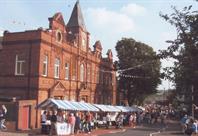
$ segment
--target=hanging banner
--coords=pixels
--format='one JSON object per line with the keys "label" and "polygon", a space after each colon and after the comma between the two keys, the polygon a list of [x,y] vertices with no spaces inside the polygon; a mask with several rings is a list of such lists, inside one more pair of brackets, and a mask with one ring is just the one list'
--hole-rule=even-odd
{"label": "hanging banner", "polygon": [[57,128],[57,135],[67,135],[71,134],[71,125],[67,123],[57,123],[56,130]]}

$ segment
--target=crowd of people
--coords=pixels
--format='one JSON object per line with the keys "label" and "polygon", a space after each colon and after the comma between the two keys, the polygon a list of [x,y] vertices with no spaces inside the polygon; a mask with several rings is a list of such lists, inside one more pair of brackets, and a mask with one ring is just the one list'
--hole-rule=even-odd
{"label": "crowd of people", "polygon": [[[51,111],[44,111],[42,115],[41,114],[42,133],[46,133],[50,132],[51,135],[56,134],[56,127],[57,122],[61,123],[65,122],[69,124],[71,126],[71,130],[70,134],[87,133],[91,133],[93,129],[100,127],[108,128],[116,126],[114,127],[117,128],[123,128],[123,126],[128,125],[132,126],[130,127],[135,127],[136,125],[137,116],[138,114],[134,112],[124,113],[122,112],[113,114],[108,112],[101,112],[97,113],[93,112],[73,112],[58,110],[55,110]],[[46,125],[48,121],[50,122],[50,125]],[[102,121],[103,123],[101,124],[98,122]]]}
{"label": "crowd of people", "polygon": [[185,114],[180,121],[182,129],[182,132],[189,135],[194,135],[198,134],[198,120],[194,119],[193,117],[189,116],[186,114]]}
{"label": "crowd of people", "polygon": [[[42,132],[45,133],[51,132],[50,133],[51,135],[56,134],[56,124],[57,122],[61,123],[65,122],[69,124],[71,128],[71,130],[70,134],[72,134],[82,132],[90,133],[94,127],[94,125],[92,124],[94,121],[93,114],[95,114],[96,113],[84,112],[71,112],[59,110],[54,110],[52,111],[44,111],[41,117],[42,128]],[[46,125],[49,120],[50,124],[48,127]]]}
{"label": "crowd of people", "polygon": [[144,111],[140,112],[136,112],[128,113],[124,114],[124,120],[123,124],[126,125],[128,125],[134,128],[137,126],[135,125],[150,124],[160,123],[163,128],[166,128],[167,126],[167,119],[170,118],[175,118],[175,111],[171,108],[167,106],[162,106],[152,105],[148,105],[150,106],[146,106]]}
{"label": "crowd of people", "polygon": [[[108,128],[113,127],[122,129],[124,126],[128,126],[134,128],[138,125],[147,124],[151,124],[160,123],[163,128],[167,128],[167,124],[169,119],[177,119],[181,117],[179,116],[182,116],[170,107],[166,106],[148,105],[150,106],[145,106],[145,109],[141,111],[131,112],[121,112],[117,113],[103,112],[83,112],[81,111],[77,112],[57,110],[53,110],[43,111],[41,117],[42,133],[48,134],[52,135],[57,133],[57,122],[62,123],[64,122],[69,124],[71,128],[70,130],[70,134],[87,133],[91,133],[93,129],[100,127]],[[181,119],[180,121],[182,130],[183,133],[191,135],[192,134],[198,134],[198,120],[197,120],[192,117],[185,114]],[[7,109],[5,105],[0,105],[0,130],[5,130],[7,129],[5,123],[7,111]],[[98,123],[102,120],[102,124]]]}
{"label": "crowd of people", "polygon": [[[167,118],[171,118],[175,116],[175,112],[171,108],[160,106],[162,107],[151,106],[147,106],[144,111],[128,112],[121,112],[114,114],[106,112],[72,112],[59,110],[55,111],[44,111],[41,118],[43,124],[50,120],[51,124],[49,133],[50,132],[52,134],[56,133],[56,123],[59,122],[65,122],[71,125],[71,134],[80,133],[91,133],[92,130],[98,127],[104,127],[108,129],[109,127],[122,128],[124,127],[122,126],[128,126],[134,128],[138,125],[147,124],[161,123],[164,128],[168,127],[167,126]],[[103,120],[103,124],[98,123]],[[45,127],[45,125],[42,126]]]}

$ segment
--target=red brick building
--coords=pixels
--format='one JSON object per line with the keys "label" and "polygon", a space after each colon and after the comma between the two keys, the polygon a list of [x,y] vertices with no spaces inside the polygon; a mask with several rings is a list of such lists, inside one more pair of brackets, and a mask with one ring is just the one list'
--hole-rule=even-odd
{"label": "red brick building", "polygon": [[[61,99],[74,100],[79,101],[83,100],[87,102],[93,103],[116,104],[116,77],[113,64],[112,51],[108,50],[106,59],[102,57],[102,47],[100,41],[96,41],[93,46],[94,50],[92,51],[90,47],[89,38],[90,34],[87,30],[85,26],[81,10],[78,1],[74,7],[68,23],[66,25],[61,13],[56,13],[53,17],[49,18],[49,29],[38,28],[40,29],[21,32],[4,32],[2,44],[3,45],[0,49],[0,98],[14,98],[18,100],[36,100],[37,104],[50,97]],[[39,123],[39,114],[37,114],[37,120]]]}

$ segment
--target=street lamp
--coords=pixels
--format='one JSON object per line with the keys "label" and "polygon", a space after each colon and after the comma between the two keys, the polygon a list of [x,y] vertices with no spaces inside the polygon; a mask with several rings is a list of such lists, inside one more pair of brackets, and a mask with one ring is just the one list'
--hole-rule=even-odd
{"label": "street lamp", "polygon": [[192,116],[194,119],[194,109],[196,108],[197,110],[197,107],[194,103],[193,105],[194,99],[194,94],[193,96],[194,92],[194,88],[193,84],[191,88],[192,94],[191,93],[192,97],[191,95],[192,101]]}

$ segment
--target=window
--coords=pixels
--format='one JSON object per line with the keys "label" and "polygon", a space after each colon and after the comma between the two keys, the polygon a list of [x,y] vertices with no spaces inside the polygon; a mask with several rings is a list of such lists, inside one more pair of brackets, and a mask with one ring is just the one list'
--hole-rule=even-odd
{"label": "window", "polygon": [[81,41],[82,39],[81,43],[82,41],[81,45],[82,47],[80,48],[84,51],[86,51],[87,45],[87,34],[84,32],[82,32],[82,34],[81,38],[82,36]]}
{"label": "window", "polygon": [[77,67],[76,69],[77,64],[76,57],[73,57],[72,60],[72,80],[76,80],[76,76],[77,70],[76,71]]}
{"label": "window", "polygon": [[25,73],[24,68],[25,60],[20,57],[22,56],[16,55],[15,68],[15,75],[24,75]]}
{"label": "window", "polygon": [[85,65],[81,64],[80,69],[80,81],[82,81],[83,83],[84,79],[84,72],[85,74],[84,70],[84,66]]}
{"label": "window", "polygon": [[57,30],[56,33],[56,41],[60,43],[62,42],[62,35],[61,31]]}
{"label": "window", "polygon": [[87,81],[90,82],[90,71],[91,73],[90,69],[91,71],[89,64],[87,67]]}
{"label": "window", "polygon": [[43,73],[42,74],[43,76],[47,76],[48,68],[48,57],[49,56],[45,55],[43,61]]}
{"label": "window", "polygon": [[54,67],[55,71],[54,75],[55,73],[54,77],[56,78],[59,78],[59,73],[60,61],[57,57],[55,60],[55,69]]}
{"label": "window", "polygon": [[82,40],[82,50],[85,51],[86,51],[86,42],[84,38]]}
{"label": "window", "polygon": [[65,63],[65,79],[68,80],[69,78],[69,63]]}

